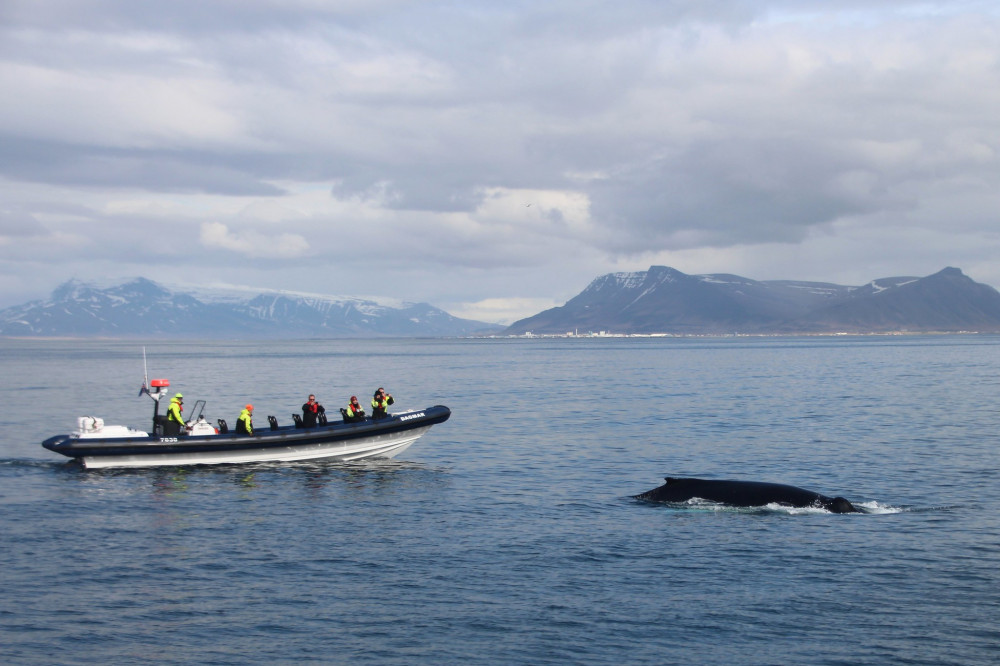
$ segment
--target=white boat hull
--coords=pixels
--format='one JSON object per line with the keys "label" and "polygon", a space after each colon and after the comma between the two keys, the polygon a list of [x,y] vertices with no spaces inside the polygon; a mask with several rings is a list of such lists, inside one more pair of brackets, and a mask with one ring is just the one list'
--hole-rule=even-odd
{"label": "white boat hull", "polygon": [[251,448],[227,451],[198,451],[175,453],[82,457],[81,461],[86,469],[151,467],[171,465],[222,464],[260,462],[290,462],[316,460],[352,461],[368,458],[391,458],[405,450],[416,440],[429,430],[429,426],[402,432],[376,435],[359,439],[277,447],[272,446],[256,449]]}

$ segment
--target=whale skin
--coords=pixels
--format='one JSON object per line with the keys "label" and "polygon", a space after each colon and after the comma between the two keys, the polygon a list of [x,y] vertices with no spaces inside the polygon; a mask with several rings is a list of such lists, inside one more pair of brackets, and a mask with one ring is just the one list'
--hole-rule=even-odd
{"label": "whale skin", "polygon": [[655,502],[683,503],[693,499],[699,499],[737,507],[763,506],[773,504],[795,507],[810,507],[823,508],[833,513],[861,513],[852,503],[843,497],[830,497],[798,487],[784,484],[754,481],[728,480],[716,480],[682,477],[666,477],[663,485],[635,496],[636,499]]}

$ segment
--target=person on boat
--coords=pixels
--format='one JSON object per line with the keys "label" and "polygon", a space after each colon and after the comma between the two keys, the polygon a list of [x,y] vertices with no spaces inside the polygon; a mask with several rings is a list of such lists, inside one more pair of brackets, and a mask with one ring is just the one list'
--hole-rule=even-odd
{"label": "person on boat", "polygon": [[303,427],[309,428],[316,426],[320,415],[325,415],[325,409],[321,404],[317,402],[314,395],[309,395],[308,401],[302,405],[303,419]]}
{"label": "person on boat", "polygon": [[179,391],[171,400],[168,407],[166,423],[163,428],[163,435],[167,437],[176,437],[187,428],[182,415],[183,405],[183,396]]}
{"label": "person on boat", "polygon": [[387,411],[387,406],[394,404],[394,400],[391,394],[387,394],[383,388],[379,387],[376,391],[371,402],[372,410],[372,419],[375,420],[384,418],[388,416]]}
{"label": "person on boat", "polygon": [[240,434],[251,435],[253,434],[252,414],[254,409],[252,404],[247,404],[238,417],[236,428],[236,432]]}
{"label": "person on boat", "polygon": [[352,396],[348,405],[343,412],[345,422],[355,422],[364,420],[365,416],[365,412],[361,407],[356,396]]}

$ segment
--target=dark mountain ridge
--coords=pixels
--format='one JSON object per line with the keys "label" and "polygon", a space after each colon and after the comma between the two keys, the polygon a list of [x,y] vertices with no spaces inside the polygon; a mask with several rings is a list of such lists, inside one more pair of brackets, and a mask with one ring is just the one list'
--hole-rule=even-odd
{"label": "dark mountain ridge", "polygon": [[625,334],[760,334],[1000,331],[1000,291],[967,278],[958,268],[947,268],[930,276],[882,278],[858,287],[804,281],[759,281],[728,274],[688,275],[669,267],[653,266],[647,271],[609,274],[596,278],[586,289],[561,307],[553,308],[514,323],[504,333],[509,335],[582,333],[602,331]]}

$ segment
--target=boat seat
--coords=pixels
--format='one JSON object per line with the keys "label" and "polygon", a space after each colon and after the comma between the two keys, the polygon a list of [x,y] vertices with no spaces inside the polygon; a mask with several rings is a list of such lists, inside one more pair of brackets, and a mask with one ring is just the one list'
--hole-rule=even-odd
{"label": "boat seat", "polygon": [[326,425],[328,422],[325,413],[320,413],[317,420],[320,425]]}
{"label": "boat seat", "polygon": [[301,416],[298,414],[291,414],[296,428],[304,428]]}
{"label": "boat seat", "polygon": [[270,429],[273,431],[278,429],[278,425],[276,417],[270,414],[267,418],[270,425]]}
{"label": "boat seat", "polygon": [[228,425],[224,419],[218,419],[218,430],[219,434],[224,434],[229,432]]}

